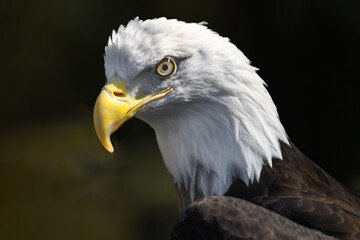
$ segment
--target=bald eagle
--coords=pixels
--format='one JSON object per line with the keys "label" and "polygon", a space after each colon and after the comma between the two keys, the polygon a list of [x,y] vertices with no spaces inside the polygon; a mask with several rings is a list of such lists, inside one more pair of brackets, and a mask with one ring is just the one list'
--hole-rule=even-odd
{"label": "bald eagle", "polygon": [[112,33],[105,50],[105,72],[107,81],[96,101],[94,109],[94,121],[96,132],[102,144],[108,151],[114,152],[109,136],[127,120],[134,116],[144,121],[153,128],[166,166],[177,190],[181,215],[172,234],[173,239],[260,239],[264,236],[286,239],[290,237],[324,239],[333,237],[345,239],[360,239],[360,193],[339,183],[297,149],[287,135],[279,119],[276,107],[256,69],[241,51],[226,38],[220,36],[206,27],[204,23],[190,23],[162,18],[143,21],[136,18]]}

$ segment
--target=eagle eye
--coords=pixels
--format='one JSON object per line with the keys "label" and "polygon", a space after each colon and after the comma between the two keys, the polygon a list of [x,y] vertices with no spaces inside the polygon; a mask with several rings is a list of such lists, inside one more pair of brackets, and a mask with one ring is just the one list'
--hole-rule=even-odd
{"label": "eagle eye", "polygon": [[160,76],[163,77],[168,77],[172,75],[176,70],[176,64],[174,60],[170,57],[164,57],[156,66],[155,73]]}

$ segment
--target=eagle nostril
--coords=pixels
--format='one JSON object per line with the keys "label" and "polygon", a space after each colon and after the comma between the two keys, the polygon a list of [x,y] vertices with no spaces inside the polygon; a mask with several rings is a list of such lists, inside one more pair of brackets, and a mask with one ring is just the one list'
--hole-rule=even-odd
{"label": "eagle nostril", "polygon": [[126,95],[124,93],[118,92],[113,92],[113,95],[117,97],[123,97]]}

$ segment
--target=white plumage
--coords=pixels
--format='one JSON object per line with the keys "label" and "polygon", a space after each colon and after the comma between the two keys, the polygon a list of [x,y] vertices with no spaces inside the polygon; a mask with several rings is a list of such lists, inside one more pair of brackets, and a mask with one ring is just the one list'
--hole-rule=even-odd
{"label": "white plumage", "polygon": [[[120,26],[118,33],[114,31],[105,50],[105,64],[106,76],[108,81],[117,75],[125,81],[130,94],[137,97],[145,92],[155,92],[170,87],[175,89],[165,97],[149,103],[135,115],[146,122],[154,129],[165,164],[175,183],[179,188],[185,187],[192,202],[197,193],[201,196],[222,195],[227,191],[234,178],[239,177],[246,183],[259,179],[263,164],[272,165],[272,157],[281,158],[279,140],[288,143],[287,136],[281,123],[275,106],[261,79],[244,54],[225,38],[210,30],[202,24],[188,23],[164,18],[142,21],[135,17],[126,27]],[[167,55],[178,60],[178,70],[168,79],[160,79],[154,73],[154,65]]]}

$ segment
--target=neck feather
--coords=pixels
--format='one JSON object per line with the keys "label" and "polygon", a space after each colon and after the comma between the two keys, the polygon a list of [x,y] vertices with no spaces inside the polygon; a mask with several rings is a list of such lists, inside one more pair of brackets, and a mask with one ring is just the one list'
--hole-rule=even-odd
{"label": "neck feather", "polygon": [[259,179],[263,163],[272,166],[272,157],[282,159],[279,140],[288,143],[285,131],[279,120],[275,106],[270,98],[270,106],[260,107],[250,98],[244,97],[220,97],[215,101],[190,103],[181,107],[177,106],[176,111],[170,114],[155,116],[151,119],[145,119],[155,130],[160,149],[169,172],[178,188],[182,193],[188,195],[181,197],[188,198],[186,202],[202,197],[213,195],[223,195],[229,188],[234,178],[241,178],[246,184]]}

